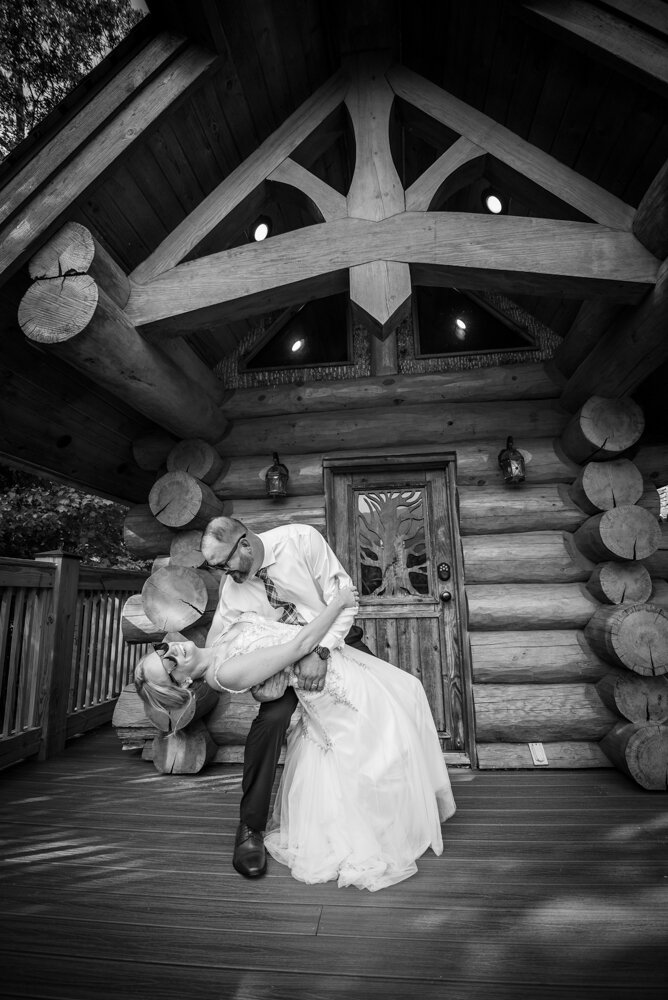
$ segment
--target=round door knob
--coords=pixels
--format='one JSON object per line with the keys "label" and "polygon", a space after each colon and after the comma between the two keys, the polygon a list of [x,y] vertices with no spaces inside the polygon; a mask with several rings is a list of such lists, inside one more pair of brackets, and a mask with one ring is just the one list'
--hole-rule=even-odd
{"label": "round door knob", "polygon": [[446,590],[440,593],[440,600],[444,603],[449,602],[452,598],[452,593]]}

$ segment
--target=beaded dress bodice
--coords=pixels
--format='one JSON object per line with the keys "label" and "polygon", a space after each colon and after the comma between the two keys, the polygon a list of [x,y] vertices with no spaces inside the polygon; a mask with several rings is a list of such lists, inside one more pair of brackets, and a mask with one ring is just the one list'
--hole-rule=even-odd
{"label": "beaded dress bodice", "polygon": [[[298,679],[292,666],[287,668],[288,684],[295,689],[299,702],[292,725],[300,727],[302,737],[313,741],[324,750],[332,749],[332,741],[323,724],[318,706],[320,700],[325,696],[335,703],[352,711],[358,711],[351,699],[341,671],[341,659],[348,659],[344,651],[334,649],[329,660],[324,692],[308,692],[298,687]],[[215,648],[222,652],[225,661],[233,657],[290,641],[302,626],[267,619],[254,612],[243,612],[220,638]],[[216,679],[220,687],[229,691],[218,679],[216,669]],[[355,669],[360,669],[360,664],[354,660]],[[251,690],[245,687],[244,692]]]}

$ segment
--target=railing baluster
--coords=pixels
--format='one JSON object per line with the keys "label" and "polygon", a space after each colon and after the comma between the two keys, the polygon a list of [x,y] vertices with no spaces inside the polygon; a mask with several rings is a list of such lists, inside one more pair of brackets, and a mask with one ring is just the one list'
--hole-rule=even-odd
{"label": "railing baluster", "polygon": [[117,697],[129,678],[137,658],[145,652],[146,646],[126,646],[122,636],[122,611],[126,598],[141,589],[146,574],[95,567],[79,567],[78,558],[59,553],[43,553],[37,561],[0,558],[0,767],[38,752],[42,758],[62,749],[68,736],[110,720]]}
{"label": "railing baluster", "polygon": [[[14,590],[8,586],[0,596],[0,691],[2,695],[1,705],[7,705],[8,699],[7,695],[9,684],[7,657],[11,606],[13,600]],[[6,723],[6,715],[3,711],[0,715],[2,724],[0,736],[4,737],[8,735]]]}
{"label": "railing baluster", "polygon": [[27,603],[24,621],[21,657],[21,711],[17,719],[17,729],[23,730],[38,725],[37,716],[37,707],[40,676],[40,653],[41,637],[39,633],[40,613],[41,609],[39,592],[32,587],[27,593]]}
{"label": "railing baluster", "polygon": [[93,606],[88,594],[83,591],[79,591],[78,600],[82,602],[83,610],[82,622],[79,646],[78,665],[78,682],[76,702],[76,710],[84,709],[86,696],[88,655]]}
{"label": "railing baluster", "polygon": [[9,735],[17,731],[17,712],[21,642],[21,631],[25,601],[25,590],[18,587],[15,591],[10,623],[11,633],[9,649],[9,663],[5,715],[3,731]]}

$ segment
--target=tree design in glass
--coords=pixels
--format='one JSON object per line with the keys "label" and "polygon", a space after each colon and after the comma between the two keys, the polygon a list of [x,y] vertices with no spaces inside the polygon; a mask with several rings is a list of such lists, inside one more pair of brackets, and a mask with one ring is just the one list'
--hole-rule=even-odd
{"label": "tree design in glass", "polygon": [[391,597],[422,596],[429,593],[423,497],[421,491],[410,490],[398,492],[366,492],[357,494],[357,529],[360,566],[361,595],[373,597]]}

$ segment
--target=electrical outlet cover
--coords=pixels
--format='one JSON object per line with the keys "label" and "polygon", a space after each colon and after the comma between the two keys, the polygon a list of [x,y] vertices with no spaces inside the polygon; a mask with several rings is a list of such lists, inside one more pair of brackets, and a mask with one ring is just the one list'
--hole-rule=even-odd
{"label": "electrical outlet cover", "polygon": [[539,766],[548,766],[548,760],[542,743],[538,742],[528,743],[534,765]]}

